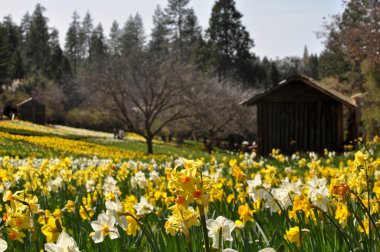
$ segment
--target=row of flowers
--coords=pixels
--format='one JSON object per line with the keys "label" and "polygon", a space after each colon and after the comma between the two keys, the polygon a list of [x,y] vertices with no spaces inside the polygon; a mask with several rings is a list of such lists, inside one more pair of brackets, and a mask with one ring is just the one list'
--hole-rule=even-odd
{"label": "row of flowers", "polygon": [[57,137],[47,136],[28,136],[11,134],[3,132],[0,132],[0,138],[20,142],[25,142],[41,148],[54,150],[63,154],[68,154],[82,156],[87,156],[89,157],[96,156],[100,158],[112,158],[116,160],[129,159],[135,159],[158,158],[158,156],[146,156],[143,152],[139,152],[122,149],[114,147],[110,147],[103,145],[95,143],[78,140],[74,140]]}
{"label": "row of flowers", "polygon": [[[302,157],[298,154],[288,157],[275,150],[271,159],[258,159],[253,155],[242,155],[232,159],[212,160],[160,159],[152,159],[148,162],[135,159],[119,163],[113,159],[83,158],[41,159],[28,159],[0,158],[0,193],[4,196],[0,208],[3,221],[0,225],[0,252],[7,246],[20,251],[28,247],[43,248],[47,251],[92,251],[95,243],[107,250],[124,250],[138,248],[153,251],[171,250],[180,251],[218,250],[225,251],[279,250],[285,248],[290,251],[316,249],[321,251],[344,250],[376,250],[380,240],[378,228],[380,209],[379,201],[380,193],[380,160],[372,149],[364,149],[355,153],[347,153],[342,157],[326,151],[323,158],[312,152]],[[22,141],[39,142],[48,147],[55,139],[24,137]],[[81,143],[73,141],[64,148],[78,148]],[[113,149],[100,149],[111,157]],[[99,147],[89,144],[93,150]],[[60,142],[63,147],[67,143]]]}
{"label": "row of flowers", "polygon": [[[0,128],[3,128],[7,130],[16,130],[27,131],[31,132],[48,134],[61,135],[63,136],[68,135],[74,135],[86,137],[91,137],[105,139],[109,140],[114,138],[113,133],[102,132],[89,130],[85,129],[80,129],[66,126],[58,125],[45,125],[35,124],[27,121],[15,120],[4,120],[0,122]],[[145,142],[144,138],[134,133],[127,132],[125,138],[129,140],[134,141]],[[163,142],[162,141],[154,140],[154,143],[158,144]]]}

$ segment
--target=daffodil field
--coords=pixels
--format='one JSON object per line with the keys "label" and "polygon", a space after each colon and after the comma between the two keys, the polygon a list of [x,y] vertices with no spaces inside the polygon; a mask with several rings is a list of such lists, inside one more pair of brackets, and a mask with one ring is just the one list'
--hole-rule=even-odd
{"label": "daffodil field", "polygon": [[[2,131],[0,135],[0,212],[2,219],[0,223],[0,251],[195,251],[354,251],[380,251],[380,154],[380,142],[378,137],[365,144],[358,143],[355,150],[349,150],[338,155],[327,150],[323,154],[309,153],[296,153],[288,157],[275,150],[269,158],[256,157],[254,153],[236,154],[227,154],[221,157],[206,156],[202,158],[192,159],[172,155],[146,156],[141,153],[104,145],[96,142],[61,138],[57,132],[52,135],[37,135],[10,133]],[[45,133],[30,127],[22,131]],[[0,123],[0,128],[8,128],[5,124]]]}

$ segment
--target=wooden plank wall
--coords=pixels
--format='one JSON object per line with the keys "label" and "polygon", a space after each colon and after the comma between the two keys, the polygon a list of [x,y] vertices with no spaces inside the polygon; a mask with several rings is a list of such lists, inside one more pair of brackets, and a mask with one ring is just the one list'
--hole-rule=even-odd
{"label": "wooden plank wall", "polygon": [[285,153],[293,153],[296,151],[308,151],[323,152],[324,149],[339,151],[343,143],[343,117],[342,104],[336,103],[325,103],[297,102],[289,103],[263,102],[257,104],[258,108],[257,112],[258,124],[258,136],[259,154],[264,155],[270,154],[273,148],[280,149]]}

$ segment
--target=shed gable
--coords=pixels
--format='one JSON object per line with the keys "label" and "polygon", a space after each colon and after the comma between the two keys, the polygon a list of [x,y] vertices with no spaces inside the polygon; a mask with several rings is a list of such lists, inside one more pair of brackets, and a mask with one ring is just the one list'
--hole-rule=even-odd
{"label": "shed gable", "polygon": [[322,92],[308,85],[301,81],[295,81],[281,87],[256,100],[257,104],[259,102],[328,102],[337,103],[339,102]]}

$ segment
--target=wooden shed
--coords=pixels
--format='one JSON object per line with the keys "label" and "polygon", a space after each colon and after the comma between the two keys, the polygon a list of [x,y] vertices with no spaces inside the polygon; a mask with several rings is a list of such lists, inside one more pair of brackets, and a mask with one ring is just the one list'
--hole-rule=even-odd
{"label": "wooden shed", "polygon": [[33,98],[30,98],[26,100],[18,104],[17,103],[17,108],[18,118],[21,120],[29,121],[34,123],[41,124],[45,124],[45,105],[39,102]]}
{"label": "wooden shed", "polygon": [[[297,75],[279,83],[279,85],[261,94],[255,96],[242,103],[249,106],[257,105],[257,141],[259,154],[264,155],[268,154],[275,148],[289,154],[298,151],[313,151],[321,153],[325,148],[329,150],[340,151],[343,149],[344,142],[355,139],[357,135],[356,116],[356,105],[354,100],[324,86],[312,79],[302,75]],[[343,111],[345,109],[347,118],[345,123]]]}

